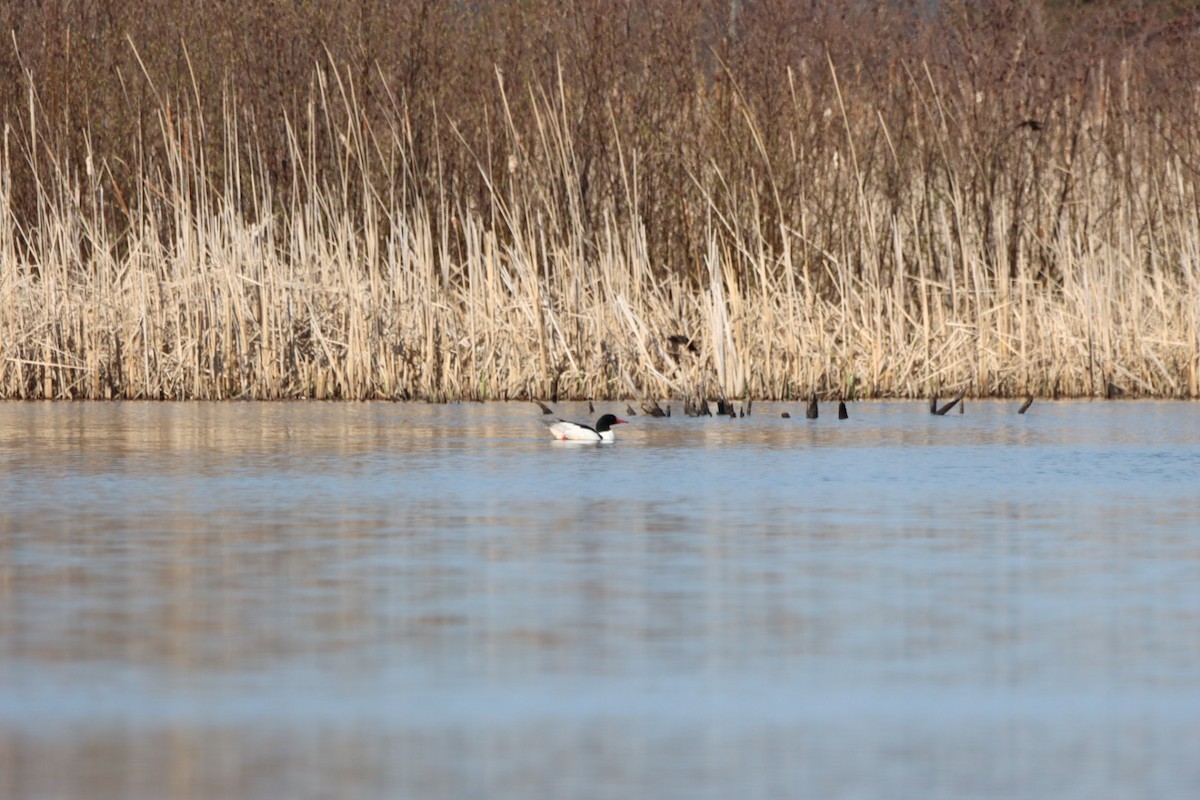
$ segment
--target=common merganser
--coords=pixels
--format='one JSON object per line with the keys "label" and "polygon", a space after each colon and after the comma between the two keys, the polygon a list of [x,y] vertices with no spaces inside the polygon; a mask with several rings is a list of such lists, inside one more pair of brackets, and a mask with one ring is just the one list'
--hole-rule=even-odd
{"label": "common merganser", "polygon": [[618,424],[624,424],[628,421],[618,418],[612,414],[605,414],[598,419],[594,427],[557,418],[539,420],[548,427],[552,436],[556,439],[566,441],[578,441],[609,442],[614,441],[615,437],[611,427]]}

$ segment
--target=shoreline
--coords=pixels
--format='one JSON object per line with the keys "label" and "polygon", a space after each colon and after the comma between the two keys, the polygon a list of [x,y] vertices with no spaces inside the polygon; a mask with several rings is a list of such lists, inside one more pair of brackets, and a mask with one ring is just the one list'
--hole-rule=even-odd
{"label": "shoreline", "polygon": [[[76,398],[64,399],[0,397],[0,404],[13,405],[46,404],[60,405],[85,404],[110,405],[128,404],[149,405],[194,404],[233,405],[293,404],[314,403],[319,404],[464,405],[503,404],[528,404],[538,415],[536,401],[527,398],[455,399],[395,398],[373,397],[352,399],[299,397],[263,398],[119,398]],[[962,402],[998,404],[1007,403],[1021,404],[1032,397],[1034,406],[1055,403],[1198,403],[1200,397],[1125,396],[1111,398],[1092,396],[992,395],[984,396],[963,395]],[[841,400],[851,407],[858,404],[913,403],[928,409],[931,395],[913,397],[879,396]],[[625,398],[581,398],[542,401],[548,404],[580,405],[590,402],[597,406],[596,414],[600,405],[639,405],[644,401]],[[767,398],[753,397],[748,400],[755,404],[804,406],[808,398]],[[683,411],[685,397],[660,397],[647,399],[664,407],[669,404],[676,409],[671,416],[689,418]],[[839,397],[818,397],[819,405],[836,407]],[[733,397],[725,401],[740,407],[747,402],[747,398]],[[716,414],[716,406],[720,398],[707,398],[714,416],[730,416]],[[952,394],[939,395],[939,405],[954,399]],[[652,414],[638,409],[635,416],[656,417]],[[948,416],[955,416],[959,413],[956,407]]]}

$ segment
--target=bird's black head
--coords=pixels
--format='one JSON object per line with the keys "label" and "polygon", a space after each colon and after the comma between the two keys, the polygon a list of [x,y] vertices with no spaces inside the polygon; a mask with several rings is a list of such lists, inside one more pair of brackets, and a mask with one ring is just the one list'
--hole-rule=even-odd
{"label": "bird's black head", "polygon": [[618,418],[612,414],[605,414],[599,418],[595,428],[597,432],[602,432],[610,430],[613,425],[621,424],[625,424],[627,421]]}

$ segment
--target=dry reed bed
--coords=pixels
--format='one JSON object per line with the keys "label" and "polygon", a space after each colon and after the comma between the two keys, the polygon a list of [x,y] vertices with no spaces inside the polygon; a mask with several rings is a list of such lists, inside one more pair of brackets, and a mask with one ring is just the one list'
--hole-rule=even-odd
{"label": "dry reed bed", "polygon": [[[134,181],[118,182],[103,152],[72,162],[39,137],[41,104],[31,84],[27,125],[5,124],[0,179],[0,396],[11,398],[457,398],[677,396],[700,388],[711,395],[783,399],[818,392],[910,397],[969,384],[976,395],[1100,395],[1111,381],[1135,396],[1196,397],[1200,392],[1200,196],[1197,134],[1165,117],[1133,113],[1140,85],[1127,75],[1092,74],[1085,89],[1056,97],[1038,124],[1010,124],[986,142],[988,95],[944,86],[922,64],[908,65],[900,110],[845,84],[831,59],[818,70],[831,91],[815,93],[809,76],[781,74],[793,135],[771,140],[755,107],[699,93],[714,104],[707,124],[722,125],[716,105],[736,104],[734,135],[747,147],[749,168],[737,175],[715,158],[685,163],[694,261],[681,270],[656,262],[640,209],[654,189],[638,170],[641,154],[614,138],[618,170],[609,196],[587,195],[573,125],[579,111],[562,83],[495,89],[503,115],[482,150],[464,136],[439,141],[439,151],[468,151],[486,191],[479,202],[448,176],[422,184],[412,129],[368,115],[350,74],[328,65],[315,70],[304,120],[287,119],[290,186],[282,192],[250,120],[228,88],[222,130],[210,130],[187,96],[159,102]],[[14,175],[38,175],[31,212],[15,209]],[[1200,110],[1200,92],[1176,98],[1192,119]],[[697,352],[670,343],[672,334],[692,337]]]}

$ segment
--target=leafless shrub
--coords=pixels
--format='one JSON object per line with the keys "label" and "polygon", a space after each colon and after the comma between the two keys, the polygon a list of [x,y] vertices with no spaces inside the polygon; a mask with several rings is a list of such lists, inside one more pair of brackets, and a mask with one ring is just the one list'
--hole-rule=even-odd
{"label": "leafless shrub", "polygon": [[[1182,6],[1137,3],[829,4],[768,0],[579,0],[456,4],[425,0],[183,5],[174,0],[45,1],[0,6],[3,142],[0,176],[0,394],[13,397],[507,397],[555,386],[565,396],[666,395],[709,384],[722,396],[787,397],[799,387],[907,396],[970,381],[980,394],[1101,394],[1108,375],[1137,394],[1200,395],[1200,62],[1190,56],[1200,39],[1200,16]],[[681,330],[698,346],[684,359],[660,343]]]}

